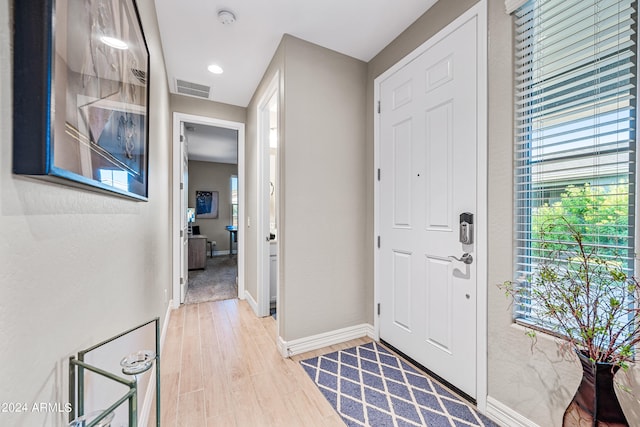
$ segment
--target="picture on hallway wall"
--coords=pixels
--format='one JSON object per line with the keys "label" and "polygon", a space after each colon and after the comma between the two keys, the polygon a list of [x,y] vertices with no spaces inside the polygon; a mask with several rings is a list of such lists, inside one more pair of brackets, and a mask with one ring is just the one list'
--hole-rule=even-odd
{"label": "picture on hallway wall", "polygon": [[140,200],[148,200],[148,138],[149,54],[135,0],[53,0],[42,3],[35,11],[28,2],[15,2],[14,111],[14,173],[36,176],[68,185],[113,193]]}
{"label": "picture on hallway wall", "polygon": [[218,219],[218,199],[219,195],[218,191],[196,191],[196,218],[205,218]]}

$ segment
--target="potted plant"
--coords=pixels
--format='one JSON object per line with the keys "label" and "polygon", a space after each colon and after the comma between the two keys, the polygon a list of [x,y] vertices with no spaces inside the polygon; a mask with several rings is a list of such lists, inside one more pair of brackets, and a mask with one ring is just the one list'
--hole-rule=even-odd
{"label": "potted plant", "polygon": [[551,331],[562,340],[565,348],[572,348],[580,360],[583,370],[583,377],[577,392],[563,416],[563,426],[628,426],[627,422],[614,390],[613,376],[620,369],[626,370],[634,357],[634,348],[640,341],[640,285],[635,278],[627,275],[619,258],[599,254],[599,247],[585,242],[584,236],[577,226],[562,218],[541,231],[541,243],[537,249],[545,253],[545,260],[535,267],[528,282],[508,281],[498,286],[517,303],[525,302],[531,307],[533,322],[527,333],[534,338],[536,329]]}

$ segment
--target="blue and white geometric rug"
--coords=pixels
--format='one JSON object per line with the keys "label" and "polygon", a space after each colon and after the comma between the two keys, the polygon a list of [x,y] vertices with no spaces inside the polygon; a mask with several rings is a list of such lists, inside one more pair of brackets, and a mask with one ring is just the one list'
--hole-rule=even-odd
{"label": "blue and white geometric rug", "polygon": [[434,380],[421,373],[375,342],[304,360],[299,362],[323,394],[341,416],[347,426],[394,427],[422,426],[437,427],[456,427],[469,426],[496,427],[497,425],[471,407]]}

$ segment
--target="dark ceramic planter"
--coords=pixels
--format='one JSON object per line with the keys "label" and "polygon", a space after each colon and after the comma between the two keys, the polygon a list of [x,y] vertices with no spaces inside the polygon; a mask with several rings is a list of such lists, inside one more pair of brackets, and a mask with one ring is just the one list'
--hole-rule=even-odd
{"label": "dark ceramic planter", "polygon": [[615,393],[613,378],[619,367],[609,363],[593,362],[581,352],[576,351],[582,365],[583,373],[582,379],[576,394],[566,410],[563,419],[563,427],[630,427]]}

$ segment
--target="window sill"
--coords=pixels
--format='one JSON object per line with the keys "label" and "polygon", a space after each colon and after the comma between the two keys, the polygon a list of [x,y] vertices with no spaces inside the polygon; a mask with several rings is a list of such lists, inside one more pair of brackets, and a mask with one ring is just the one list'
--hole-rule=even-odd
{"label": "window sill", "polygon": [[540,326],[522,319],[514,319],[512,326],[524,332],[531,330],[538,334],[542,334],[547,337],[555,339],[566,340],[566,337],[560,334],[549,329],[546,329]]}

